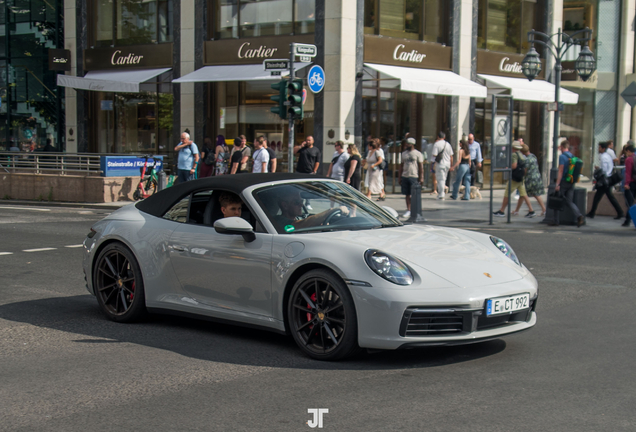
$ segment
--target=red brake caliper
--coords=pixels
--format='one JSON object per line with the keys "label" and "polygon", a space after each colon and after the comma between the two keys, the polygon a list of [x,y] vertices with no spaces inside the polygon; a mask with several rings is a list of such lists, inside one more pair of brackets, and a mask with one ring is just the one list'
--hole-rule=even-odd
{"label": "red brake caliper", "polygon": [[135,286],[135,282],[134,280],[131,288],[132,292],[133,291],[130,295],[130,300],[132,303],[132,301],[134,297]]}
{"label": "red brake caliper", "polygon": [[[307,313],[307,319],[308,321],[312,321],[314,315],[310,313]],[[315,303],[317,298],[315,293],[310,296],[311,300]],[[311,309],[311,307],[308,303],[307,306],[307,307]],[[313,324],[309,326],[311,327],[309,328],[313,328]]]}

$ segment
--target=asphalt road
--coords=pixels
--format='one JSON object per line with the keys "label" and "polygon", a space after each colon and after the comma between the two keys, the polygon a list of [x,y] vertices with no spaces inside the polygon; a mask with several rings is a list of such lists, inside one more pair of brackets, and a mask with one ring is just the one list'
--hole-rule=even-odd
{"label": "asphalt road", "polygon": [[485,343],[466,346],[364,354],[352,360],[339,363],[316,362],[301,355],[290,338],[267,332],[174,317],[155,316],[143,324],[125,325],[107,321],[99,311],[95,299],[86,292],[81,269],[81,244],[92,223],[104,216],[107,211],[41,207],[13,208],[0,204],[0,431],[308,431],[309,408],[327,408],[322,430],[341,431],[636,431],[636,372],[636,329],[634,325],[636,240],[633,235],[617,232],[501,228],[489,230],[507,240],[539,281],[538,324],[528,332]]}

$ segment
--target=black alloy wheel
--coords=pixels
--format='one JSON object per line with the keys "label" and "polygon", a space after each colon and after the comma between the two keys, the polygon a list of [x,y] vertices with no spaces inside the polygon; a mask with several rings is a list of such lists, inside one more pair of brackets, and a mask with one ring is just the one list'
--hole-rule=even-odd
{"label": "black alloy wheel", "polygon": [[143,317],[146,313],[143,282],[139,266],[133,254],[127,247],[120,243],[111,243],[102,250],[95,262],[93,275],[94,289],[100,307],[106,316],[110,319],[117,322],[134,322]]}
{"label": "black alloy wheel", "polygon": [[313,358],[321,360],[337,360],[351,356],[358,350],[357,337],[357,319],[353,300],[350,293],[342,280],[332,272],[325,269],[319,269],[308,272],[297,281],[292,290],[288,305],[288,315],[290,330],[296,342],[303,352]]}

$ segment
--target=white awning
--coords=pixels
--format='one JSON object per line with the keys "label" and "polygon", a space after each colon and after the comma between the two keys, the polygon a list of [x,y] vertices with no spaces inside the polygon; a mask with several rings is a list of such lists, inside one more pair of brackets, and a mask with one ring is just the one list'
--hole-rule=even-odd
{"label": "white awning", "polygon": [[[555,86],[547,81],[541,80],[536,80],[530,81],[525,78],[514,78],[479,74],[478,76],[486,81],[486,86],[490,89],[510,90],[511,96],[516,100],[520,100],[538,102],[555,102]],[[578,104],[578,94],[565,89],[561,87],[560,92],[560,100],[565,104]]]}
{"label": "white awning", "polygon": [[[174,83],[205,82],[234,81],[278,80],[280,77],[271,75],[271,71],[265,71],[262,64],[251,64],[249,65],[230,65],[206,66],[172,81]],[[311,64],[299,62],[294,64],[295,70],[301,69]],[[281,71],[281,76],[285,76],[290,73],[287,71]]]}
{"label": "white awning", "polygon": [[60,86],[78,89],[87,90],[109,92],[117,92],[138,93],[140,90],[140,84],[170,70],[172,68],[162,68],[158,69],[120,70],[113,71],[109,70],[89,71],[84,77],[80,77],[67,75],[57,75],[57,85]]}
{"label": "white awning", "polygon": [[465,96],[479,98],[483,98],[487,97],[487,88],[452,72],[438,70],[413,68],[366,63],[365,66],[375,70],[394,79],[399,80],[401,90],[420,93],[433,94],[451,96]]}

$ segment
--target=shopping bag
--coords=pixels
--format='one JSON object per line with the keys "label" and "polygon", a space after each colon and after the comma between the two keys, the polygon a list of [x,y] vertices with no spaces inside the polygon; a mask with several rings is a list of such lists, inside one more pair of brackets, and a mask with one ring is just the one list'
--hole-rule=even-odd
{"label": "shopping bag", "polygon": [[565,204],[565,200],[563,196],[559,191],[555,191],[555,192],[550,195],[549,195],[547,204],[548,208],[553,210],[556,211],[562,211],[564,207]]}
{"label": "shopping bag", "polygon": [[629,210],[628,211],[635,227],[636,227],[636,204],[632,206],[631,206]]}

